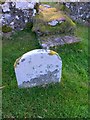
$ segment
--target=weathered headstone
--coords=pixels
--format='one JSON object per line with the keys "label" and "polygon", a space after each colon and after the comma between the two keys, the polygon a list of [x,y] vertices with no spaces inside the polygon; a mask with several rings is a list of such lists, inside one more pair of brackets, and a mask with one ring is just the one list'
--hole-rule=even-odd
{"label": "weathered headstone", "polygon": [[34,21],[33,25],[32,30],[33,31],[38,35],[38,38],[39,42],[43,49],[46,48],[55,47],[59,45],[60,46],[66,44],[77,43],[81,41],[80,39],[75,36],[76,25],[69,16],[68,16],[63,12],[52,7],[48,7],[42,4],[39,7],[39,14],[36,14],[35,18],[34,16]]}
{"label": "weathered headstone", "polygon": [[52,83],[60,82],[61,77],[62,65],[62,61],[58,54],[58,53],[54,52],[56,51],[41,49],[35,49],[37,50],[33,50],[29,52],[28,52],[22,56],[18,59],[16,61],[14,65],[15,69],[16,76],[18,84],[18,86],[22,88],[23,87],[32,87],[36,86],[43,85],[47,84]]}

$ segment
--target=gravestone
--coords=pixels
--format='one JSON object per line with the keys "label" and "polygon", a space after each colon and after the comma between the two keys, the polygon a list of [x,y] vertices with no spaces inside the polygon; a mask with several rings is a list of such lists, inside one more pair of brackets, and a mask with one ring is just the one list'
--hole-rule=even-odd
{"label": "gravestone", "polygon": [[39,14],[35,14],[37,15],[32,19],[34,19],[33,24],[32,31],[36,33],[38,36],[38,38],[39,42],[43,49],[46,48],[54,47],[59,46],[61,46],[67,44],[77,43],[81,41],[81,40],[75,36],[76,25],[68,15],[67,15],[63,12],[59,10],[58,10],[55,8],[42,4],[40,5],[39,6]]}
{"label": "gravestone", "polygon": [[58,54],[58,53],[54,52],[56,51],[41,49],[37,49],[26,53],[16,60],[15,65],[14,63],[15,72],[17,80],[18,86],[21,88],[26,87],[24,88],[28,87],[32,87],[37,86],[44,85],[52,83],[60,82],[61,77],[62,65],[62,61]]}

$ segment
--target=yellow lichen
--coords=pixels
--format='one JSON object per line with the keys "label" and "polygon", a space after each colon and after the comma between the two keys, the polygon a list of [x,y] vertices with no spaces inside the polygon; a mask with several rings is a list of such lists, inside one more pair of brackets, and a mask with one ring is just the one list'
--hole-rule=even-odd
{"label": "yellow lichen", "polygon": [[49,50],[51,51],[47,54],[52,55],[56,55],[58,53],[52,50]]}
{"label": "yellow lichen", "polygon": [[10,26],[4,25],[2,27],[2,32],[7,33],[12,31],[12,28]]}
{"label": "yellow lichen", "polygon": [[[60,11],[55,11],[51,9],[52,10],[46,10],[48,11],[44,10],[46,11],[42,11],[39,13],[43,15],[41,19],[43,19],[43,21],[49,22],[50,21],[57,20],[61,18],[65,18],[64,13]],[[49,7],[48,9],[50,9]],[[53,9],[54,9],[54,8],[53,7]]]}
{"label": "yellow lichen", "polygon": [[70,22],[73,27],[77,26],[76,25],[69,17],[65,15],[66,19]]}
{"label": "yellow lichen", "polygon": [[20,57],[17,59],[16,60],[14,64],[14,68],[16,68],[17,64],[18,64],[20,59],[22,58]]}
{"label": "yellow lichen", "polygon": [[58,10],[55,8],[46,8],[45,6],[41,5],[39,7],[40,11],[49,12],[56,12]]}

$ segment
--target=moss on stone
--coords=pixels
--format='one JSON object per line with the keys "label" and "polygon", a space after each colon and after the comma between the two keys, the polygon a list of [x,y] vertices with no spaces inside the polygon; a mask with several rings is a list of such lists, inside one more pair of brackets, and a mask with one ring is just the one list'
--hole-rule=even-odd
{"label": "moss on stone", "polygon": [[70,18],[67,17],[67,20],[64,22],[60,23],[55,26],[52,26],[48,25],[47,21],[45,24],[45,21],[44,21],[39,20],[41,21],[37,20],[36,21],[34,24],[32,31],[36,31],[35,32],[39,31],[45,34],[50,34],[59,33],[63,34],[61,33],[73,32],[76,26],[75,25]]}
{"label": "moss on stone", "polygon": [[4,4],[5,2],[5,0],[0,0],[0,4]]}
{"label": "moss on stone", "polygon": [[3,25],[2,28],[2,32],[7,33],[12,31],[12,28],[6,25]]}
{"label": "moss on stone", "polygon": [[27,22],[26,25],[27,30],[29,28],[30,30],[33,26],[33,23],[31,22]]}
{"label": "moss on stone", "polygon": [[58,19],[63,17],[63,15],[61,11],[57,11],[57,9],[55,8],[47,8],[40,5],[40,12],[38,16],[40,20],[41,19],[46,22],[47,22]]}
{"label": "moss on stone", "polygon": [[[71,33],[69,32],[73,33],[74,29],[75,31],[76,26],[74,22],[65,14],[61,11],[57,11],[57,9],[55,8],[47,8],[43,6],[40,5],[40,10],[39,14],[34,17],[34,22],[32,30],[33,31],[37,33],[38,32],[40,32],[44,34],[54,34],[59,33],[63,34],[61,33],[67,33],[67,32]],[[65,21],[61,23],[59,23],[55,26],[48,25],[48,22],[50,22],[54,20],[58,20],[63,19],[64,17]]]}

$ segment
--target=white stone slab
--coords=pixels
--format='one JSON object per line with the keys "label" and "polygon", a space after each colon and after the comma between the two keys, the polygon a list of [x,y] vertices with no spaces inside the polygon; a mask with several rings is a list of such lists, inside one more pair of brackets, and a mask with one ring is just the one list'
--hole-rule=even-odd
{"label": "white stone slab", "polygon": [[18,59],[16,61],[14,65],[15,69],[16,76],[19,88],[20,87],[32,87],[42,85],[48,84],[54,82],[54,83],[59,82],[60,82],[61,77],[62,65],[62,61],[58,54],[58,53],[54,52],[56,51],[41,49],[35,49],[37,50],[33,50],[29,52],[28,52],[22,56]]}

